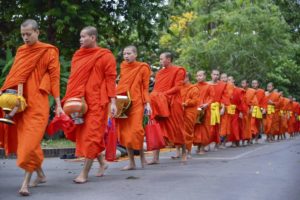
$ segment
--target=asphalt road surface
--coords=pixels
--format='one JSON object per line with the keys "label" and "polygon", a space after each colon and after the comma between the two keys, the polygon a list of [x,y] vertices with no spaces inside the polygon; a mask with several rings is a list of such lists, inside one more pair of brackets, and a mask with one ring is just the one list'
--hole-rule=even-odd
{"label": "asphalt road surface", "polygon": [[[72,181],[80,171],[83,163],[82,161],[73,162],[61,160],[57,158],[44,159],[44,167],[47,177],[47,183],[31,189],[31,196],[27,199],[50,200],[96,200],[100,199],[107,200],[154,200],[159,199],[166,200],[170,199],[187,200],[275,200],[279,199],[294,200],[300,200],[300,137],[299,137],[279,142],[257,144],[245,147],[235,148],[229,148],[215,152],[211,152],[201,156],[193,155],[193,159],[184,164],[177,160],[171,160],[170,157],[175,152],[163,152],[161,158],[161,164],[151,166],[133,171],[119,171],[128,161],[115,162],[110,164],[105,176],[100,178],[93,175],[97,172],[98,163],[95,162],[90,174],[90,180],[85,184],[78,185],[73,183]],[[18,191],[23,177],[23,172],[15,164],[15,160],[11,159],[0,159],[0,200],[13,200],[23,198],[18,195]]]}

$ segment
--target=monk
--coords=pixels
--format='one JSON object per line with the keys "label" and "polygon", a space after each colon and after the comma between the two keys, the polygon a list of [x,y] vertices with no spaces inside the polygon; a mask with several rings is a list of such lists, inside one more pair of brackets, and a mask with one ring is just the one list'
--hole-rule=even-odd
{"label": "monk", "polygon": [[258,108],[258,103],[255,94],[255,90],[252,88],[250,88],[249,89],[247,80],[242,80],[241,83],[241,87],[245,90],[245,94],[242,103],[244,104],[244,108],[246,108],[243,113],[243,117],[242,130],[243,130],[242,135],[243,145],[246,145],[246,140],[247,142],[247,144],[251,144],[252,137],[256,135],[258,132],[256,125],[253,121],[255,122],[256,118],[256,114],[254,108]]}
{"label": "monk", "polygon": [[[228,110],[231,115],[231,122],[230,120],[231,125],[231,129],[230,134],[228,137],[228,141],[232,142],[232,147],[236,147],[240,146],[240,141],[242,138],[242,126],[243,112],[244,114],[246,109],[247,109],[243,103],[244,96],[245,94],[245,90],[236,86],[235,85],[232,94],[230,98],[230,106]],[[235,81],[233,77],[229,76],[227,81],[234,85]]]}
{"label": "monk", "polygon": [[288,113],[288,132],[290,135],[290,137],[294,137],[295,136],[296,128],[295,129],[296,124],[297,120],[296,122],[296,117],[295,113],[297,112],[297,103],[293,97],[291,96],[289,96],[290,102]]}
{"label": "monk", "polygon": [[67,86],[67,90],[64,98],[62,101],[63,103],[70,98],[84,98],[88,106],[88,110],[84,117],[84,124],[75,127],[75,129],[65,133],[67,135],[73,135],[76,139],[76,157],[85,157],[85,160],[83,168],[79,175],[73,180],[76,183],[83,183],[87,182],[89,172],[94,159],[97,158],[101,165],[100,167],[102,172],[106,167],[102,157],[101,152],[105,149],[104,134],[107,124],[108,119],[109,103],[111,116],[114,117],[116,113],[115,95],[116,63],[114,56],[110,50],[98,47],[97,42],[97,29],[91,26],[87,26],[80,31],[80,49],[76,51],[72,58],[71,67],[71,71]]}
{"label": "monk", "polygon": [[[182,99],[180,94],[180,90],[184,82],[186,72],[184,68],[172,65],[173,57],[170,52],[165,52],[160,55],[160,64],[163,68],[157,72],[155,79],[155,85],[153,90],[150,95],[152,112],[153,110],[152,116],[157,119],[158,124],[159,123],[163,133],[164,138],[169,145],[182,146],[182,161],[186,161],[187,157],[186,155],[184,123],[184,111],[182,105]],[[154,152],[153,160],[149,164],[159,164],[159,150]]]}
{"label": "monk", "polygon": [[[183,87],[181,89],[182,103],[183,101],[182,105],[184,109],[184,123],[185,139],[186,143],[185,143],[187,151],[187,158],[191,158],[191,152],[193,143],[194,135],[194,127],[198,113],[197,110],[199,99],[199,90],[197,86],[190,83],[191,77],[191,75],[188,71],[185,78]],[[177,159],[180,155],[180,149],[181,148],[177,147]]]}
{"label": "monk", "polygon": [[148,89],[149,91],[150,68],[148,64],[141,62],[136,61],[137,55],[137,48],[131,45],[124,48],[123,52],[123,56],[124,60],[121,64],[121,69],[120,80],[117,87],[117,94],[121,95],[125,93],[129,92],[131,99],[131,105],[128,111],[126,112],[127,118],[120,118],[116,119],[116,124],[119,141],[122,146],[126,147],[129,158],[129,165],[123,168],[123,170],[132,170],[136,169],[136,165],[134,159],[134,150],[140,150],[141,164],[143,169],[145,161],[143,148],[144,136],[143,122],[144,110],[148,116],[151,114],[150,99]]}
{"label": "monk", "polygon": [[[225,111],[221,117],[220,128],[221,144],[220,148],[226,148],[226,144],[228,137],[231,133],[231,119],[232,115],[230,112],[231,107],[230,106],[230,98],[232,95],[234,88],[234,84],[233,84],[230,82],[228,82],[228,77],[226,73],[222,73],[220,77],[220,81],[226,83],[225,91],[222,99],[223,99],[224,105],[225,107]],[[226,97],[227,99],[228,100],[224,100]]]}
{"label": "monk", "polygon": [[219,70],[214,69],[211,73],[211,81],[208,82],[212,87],[214,90],[214,95],[213,102],[210,104],[211,120],[210,143],[214,143],[215,145],[212,150],[217,150],[220,143],[220,118],[225,112],[225,106],[227,106],[230,104],[229,99],[226,92],[226,83],[222,81],[219,81],[220,74]]}
{"label": "monk", "polygon": [[274,123],[275,107],[278,103],[279,101],[280,95],[278,92],[274,91],[274,86],[272,82],[271,82],[267,84],[266,99],[267,105],[266,116],[264,122],[264,127],[265,133],[267,136],[267,142],[270,142],[274,140],[273,134],[277,127],[273,127]]}
{"label": "monk", "polygon": [[280,140],[285,139],[286,139],[285,133],[288,131],[288,114],[287,110],[289,110],[288,107],[290,100],[287,98],[282,96],[281,101],[283,102],[279,104],[282,106],[278,109],[280,109],[280,135],[278,136]]}
{"label": "monk", "polygon": [[0,95],[7,89],[17,89],[18,84],[23,84],[23,95],[27,103],[27,107],[24,112],[17,113],[12,119],[17,123],[13,126],[1,125],[0,133],[1,147],[5,148],[6,154],[17,153],[17,165],[25,171],[25,175],[23,183],[19,191],[19,195],[26,196],[30,195],[29,188],[29,183],[33,172],[37,171],[37,177],[32,186],[46,182],[46,177],[42,169],[42,163],[44,158],[42,149],[40,144],[45,132],[49,117],[49,104],[48,95],[50,94],[55,98],[56,104],[56,116],[63,113],[60,101],[60,91],[59,86],[60,74],[59,53],[57,48],[52,45],[40,42],[38,38],[39,36],[39,31],[37,22],[32,19],[26,19],[21,25],[21,34],[24,44],[18,48],[13,65],[3,85],[0,90]]}
{"label": "monk", "polygon": [[252,80],[251,85],[254,90],[256,90],[255,93],[256,98],[259,106],[253,109],[257,109],[253,111],[256,112],[255,117],[252,122],[253,122],[252,126],[256,126],[256,128],[258,131],[259,132],[255,135],[253,143],[254,141],[257,142],[258,142],[259,137],[263,132],[263,115],[265,115],[266,111],[266,107],[265,92],[263,89],[259,88],[260,84],[259,84],[258,80]]}
{"label": "monk", "polygon": [[198,118],[198,122],[195,124],[194,131],[194,135],[193,144],[197,146],[197,154],[201,155],[205,153],[204,148],[205,146],[209,145],[210,141],[211,121],[210,105],[213,101],[214,96],[214,92],[213,88],[210,84],[206,82],[206,72],[202,70],[199,70],[196,77],[198,83],[195,85],[198,87],[200,96],[199,95],[198,104],[198,112],[203,112],[202,120]]}

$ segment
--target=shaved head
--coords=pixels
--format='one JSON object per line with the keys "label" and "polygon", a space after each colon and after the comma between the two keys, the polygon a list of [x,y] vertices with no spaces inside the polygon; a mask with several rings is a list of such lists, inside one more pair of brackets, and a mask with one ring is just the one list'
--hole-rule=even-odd
{"label": "shaved head", "polygon": [[86,26],[88,27],[85,27],[81,30],[82,31],[80,32],[85,31],[87,35],[91,36],[95,36],[96,40],[98,36],[98,34],[97,29],[95,27],[91,26]]}
{"label": "shaved head", "polygon": [[133,53],[137,54],[137,50],[136,46],[132,45],[128,45],[130,46],[127,46],[123,49],[125,50],[126,49],[130,49]]}
{"label": "shaved head", "polygon": [[228,81],[228,77],[226,73],[222,73],[220,76],[220,80],[224,82],[227,82]]}
{"label": "shaved head", "polygon": [[39,29],[37,21],[32,19],[26,19],[21,25],[21,27],[26,27],[31,26],[34,31],[37,31]]}

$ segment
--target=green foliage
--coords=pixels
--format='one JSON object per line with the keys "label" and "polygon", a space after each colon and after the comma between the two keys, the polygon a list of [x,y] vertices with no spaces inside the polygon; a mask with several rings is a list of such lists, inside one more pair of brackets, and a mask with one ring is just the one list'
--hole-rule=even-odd
{"label": "green foliage", "polygon": [[191,7],[195,16],[192,20],[179,30],[174,31],[174,25],[184,18],[187,10],[182,10],[181,14],[175,16],[178,20],[172,22],[172,16],[170,22],[169,29],[163,33],[160,42],[163,48],[175,50],[179,58],[176,63],[184,66],[190,71],[195,72],[200,69],[208,71],[215,68],[234,76],[238,82],[245,78],[249,80],[257,79],[265,85],[267,81],[271,81],[287,94],[291,94],[300,98],[299,86],[297,80],[298,74],[300,70],[300,66],[296,61],[296,56],[300,46],[292,42],[292,37],[290,31],[290,27],[283,18],[278,6],[271,1],[264,0],[260,1],[250,1],[232,0],[233,1],[202,0],[198,1],[194,1]]}

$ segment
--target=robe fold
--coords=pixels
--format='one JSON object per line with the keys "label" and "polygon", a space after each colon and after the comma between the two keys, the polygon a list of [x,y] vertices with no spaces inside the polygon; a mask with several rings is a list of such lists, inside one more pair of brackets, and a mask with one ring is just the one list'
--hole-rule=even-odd
{"label": "robe fold", "polygon": [[153,90],[150,95],[151,105],[161,105],[160,108],[156,106],[152,106],[153,117],[157,117],[157,113],[161,112],[157,109],[168,110],[169,108],[169,113],[168,117],[161,118],[157,118],[157,122],[159,123],[162,130],[162,133],[167,143],[177,145],[181,145],[185,144],[184,127],[182,100],[180,93],[180,90],[183,84],[185,77],[186,72],[184,68],[175,66],[171,66],[166,68],[161,69],[156,75],[155,80],[155,85]]}
{"label": "robe fold", "polygon": [[1,89],[1,91],[8,89],[17,89],[18,84],[23,83],[23,95],[26,100],[27,104],[25,111],[16,114],[13,119],[16,123],[16,125],[9,126],[5,124],[0,124],[0,146],[4,148],[7,154],[13,153],[17,153],[17,165],[28,172],[32,172],[41,167],[44,158],[40,143],[43,137],[49,118],[49,105],[48,94],[52,94],[53,97],[58,98],[60,93],[59,86],[60,74],[59,53],[57,48],[51,45],[40,42],[38,42],[33,45],[23,45],[18,48],[13,65]]}
{"label": "robe fold", "polygon": [[75,97],[79,98],[84,97],[89,109],[84,116],[84,124],[77,125],[75,129],[70,132],[67,132],[66,135],[73,135],[76,139],[76,156],[91,159],[95,158],[105,149],[104,134],[107,124],[109,98],[115,97],[116,89],[115,90],[116,70],[116,62],[112,53],[107,49],[97,47],[93,48],[81,48],[75,52],[72,59],[71,66],[71,71],[65,96],[62,102],[64,103],[67,99]]}
{"label": "robe fold", "polygon": [[141,62],[137,62],[129,63],[125,61],[121,63],[121,69],[120,80],[117,87],[117,94],[121,94],[125,93],[129,91],[132,100],[131,105],[129,109],[126,113],[128,118],[122,118],[116,119],[116,124],[119,141],[121,145],[135,150],[139,150],[143,148],[144,134],[143,124],[144,108],[145,104],[150,101],[149,94],[148,92],[149,88],[150,68],[148,64]]}
{"label": "robe fold", "polygon": [[241,112],[245,112],[245,108],[243,104],[243,99],[245,94],[245,90],[242,89],[235,86],[231,97],[231,104],[235,106],[235,111],[231,118],[231,133],[228,138],[228,141],[235,142],[237,142],[241,140],[242,138],[242,120],[239,116],[239,115]]}
{"label": "robe fold", "polygon": [[[221,116],[220,129],[220,136],[226,136],[230,135],[231,131],[231,121],[232,115],[228,112],[230,108],[229,109],[230,103],[230,98],[232,95],[234,89],[234,85],[233,84],[228,82],[227,84],[226,82],[225,94],[223,97],[224,107],[225,105],[225,111],[223,115]],[[229,99],[226,99],[227,98]]]}
{"label": "robe fold", "polygon": [[215,96],[213,87],[208,83],[204,82],[196,84],[197,88],[198,86],[200,96],[199,97],[199,103],[198,107],[202,107],[204,104],[208,104],[207,108],[203,111],[205,112],[203,122],[200,124],[195,124],[194,131],[194,137],[193,142],[196,146],[200,144],[205,146],[209,144],[210,143],[211,121],[210,109],[210,105],[213,101],[214,97]]}
{"label": "robe fold", "polygon": [[181,94],[183,103],[185,104],[184,109],[184,128],[185,132],[186,148],[190,151],[191,151],[194,137],[194,128],[197,117],[198,112],[197,110],[199,103],[199,99],[200,93],[198,87],[194,85],[190,84],[184,84],[181,90]]}
{"label": "robe fold", "polygon": [[[272,93],[266,92],[266,97],[267,107],[266,111],[267,113],[264,122],[264,126],[265,134],[269,135],[274,133],[279,127],[273,127],[274,118],[275,114],[275,108],[278,103],[279,103],[280,95],[278,92],[270,92]],[[269,102],[270,99],[273,103],[271,105]]]}
{"label": "robe fold", "polygon": [[[224,82],[220,81],[216,83],[212,83],[210,82],[211,85],[214,90],[214,95],[212,104],[210,106],[210,114],[213,114],[212,110],[213,111],[214,110],[213,106],[217,104],[219,106],[217,106],[215,111],[218,116],[220,116],[220,113],[221,105],[228,106],[230,103],[229,97],[227,96],[226,89],[227,84]],[[221,143],[220,142],[220,121],[218,121],[214,124],[215,123],[211,123],[210,132],[210,143],[214,142],[217,144]],[[214,120],[210,121],[213,122]]]}

